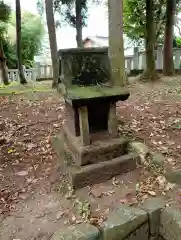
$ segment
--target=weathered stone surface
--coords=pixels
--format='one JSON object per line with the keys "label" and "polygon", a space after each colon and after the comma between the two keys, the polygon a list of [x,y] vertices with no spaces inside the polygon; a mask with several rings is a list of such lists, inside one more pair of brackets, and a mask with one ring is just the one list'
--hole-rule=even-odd
{"label": "weathered stone surface", "polygon": [[110,79],[110,68],[108,56],[108,49],[107,47],[101,48],[103,47],[99,48],[81,48],[63,49],[59,50],[59,54],[61,57],[62,70],[62,74],[63,78],[61,80],[67,85],[75,84],[78,85],[97,85],[97,83],[104,83],[109,81]]}
{"label": "weathered stone surface", "polygon": [[133,232],[131,234],[128,238],[124,239],[127,240],[144,240],[142,239],[146,240],[150,240],[149,237],[149,226],[147,222],[146,224],[145,224],[138,228]]}
{"label": "weathered stone surface", "polygon": [[116,113],[116,103],[112,103],[111,102],[109,111],[108,124],[108,131],[111,137],[115,138],[116,136],[117,138],[118,132],[118,123]]}
{"label": "weathered stone surface", "polygon": [[170,207],[168,207],[163,210],[161,214],[160,234],[165,240],[181,240],[181,211],[178,209]]}
{"label": "weathered stone surface", "polygon": [[87,107],[84,106],[84,107],[79,108],[79,117],[80,133],[81,141],[84,146],[89,145],[90,143],[90,138],[89,127],[88,116],[88,112]]}
{"label": "weathered stone surface", "polygon": [[60,156],[64,155],[64,138],[63,134],[62,134],[55,136],[54,138],[53,136],[52,142],[52,146],[57,155]]}
{"label": "weathered stone surface", "polygon": [[108,220],[103,224],[105,225],[101,228],[102,232],[102,236],[104,240],[122,240],[127,238],[125,237],[129,237],[130,234],[138,228],[146,224],[148,220],[148,217],[146,212],[140,209],[131,207],[124,205],[122,205],[108,216]]}
{"label": "weathered stone surface", "polygon": [[128,142],[128,140],[124,138],[106,139],[101,140],[92,142],[92,144],[87,146],[82,146],[80,138],[72,136],[72,135],[69,130],[65,125],[64,128],[64,135],[66,143],[68,147],[68,148],[72,154],[72,158],[75,160],[75,164],[79,166],[83,166],[92,163],[97,163],[99,162],[111,160],[111,159],[116,158],[126,153]]}
{"label": "weathered stone surface", "polygon": [[129,144],[131,149],[133,149],[136,153],[140,155],[141,159],[142,162],[144,163],[146,159],[146,158],[149,154],[150,152],[148,147],[143,143],[134,141],[135,142],[132,142]]}
{"label": "weathered stone surface", "polygon": [[165,158],[161,153],[153,152],[151,154],[151,160],[150,158],[151,164],[152,164],[158,167],[159,167],[163,168],[165,160]]}
{"label": "weathered stone surface", "polygon": [[146,200],[145,201],[141,206],[141,208],[145,210],[148,214],[149,220],[149,232],[151,236],[156,237],[158,238],[159,234],[160,222],[160,218],[161,210],[164,208],[165,202],[163,198],[150,198]]}
{"label": "weathered stone surface", "polygon": [[168,181],[172,183],[181,184],[181,171],[179,170],[177,170],[175,171],[170,168],[166,168],[165,171],[165,176],[167,180]]}
{"label": "weathered stone surface", "polygon": [[82,223],[83,224],[81,224],[74,226],[70,226],[66,228],[62,229],[61,229],[54,234],[51,239],[52,240],[98,240],[99,236],[99,232],[97,228],[96,228],[91,225]]}
{"label": "weathered stone surface", "polygon": [[165,240],[162,236],[158,235],[160,236],[151,236],[150,235],[149,240]]}
{"label": "weathered stone surface", "polygon": [[139,157],[137,155],[130,153],[131,154],[124,155],[120,157],[107,161],[101,162],[96,164],[92,164],[80,167],[69,167],[69,174],[70,184],[75,188],[79,188],[83,187],[88,186],[106,181],[110,179],[114,176],[133,170],[136,168]]}

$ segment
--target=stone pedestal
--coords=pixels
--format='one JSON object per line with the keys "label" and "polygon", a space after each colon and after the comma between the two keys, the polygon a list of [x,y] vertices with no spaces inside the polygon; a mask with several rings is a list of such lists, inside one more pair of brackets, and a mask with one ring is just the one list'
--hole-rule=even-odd
{"label": "stone pedestal", "polygon": [[[63,77],[59,77],[62,81],[60,85],[66,85],[66,90],[64,94],[66,114],[66,122],[63,127],[64,143],[65,161],[64,161],[72,187],[78,188],[108,180],[114,176],[123,172],[130,171],[136,167],[137,156],[129,153],[127,148],[128,144],[128,140],[118,136],[116,110],[116,101],[125,101],[129,97],[129,93],[119,86],[112,86],[109,80],[109,67],[107,53],[107,48],[103,49],[82,49],[64,50],[61,52]],[[89,81],[86,82],[87,77]],[[93,81],[91,84],[91,78]],[[95,83],[97,78],[97,83]]]}

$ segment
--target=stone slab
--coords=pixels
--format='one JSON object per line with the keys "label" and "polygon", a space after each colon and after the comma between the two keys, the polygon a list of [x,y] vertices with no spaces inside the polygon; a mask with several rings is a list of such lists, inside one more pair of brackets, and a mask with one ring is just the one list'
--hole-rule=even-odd
{"label": "stone slab", "polygon": [[149,240],[165,240],[162,236],[158,235],[160,236],[149,236]]}
{"label": "stone slab", "polygon": [[111,102],[123,101],[127,100],[130,94],[124,90],[124,88],[117,86],[112,86],[108,87],[100,86],[83,87],[77,86],[71,86],[73,87],[67,89],[68,94],[67,95],[65,99],[66,99],[66,101],[70,103],[73,107],[77,106],[78,107],[84,106],[90,103],[90,102],[94,102],[98,100],[103,100]]}
{"label": "stone slab", "polygon": [[96,164],[92,164],[81,167],[76,167],[70,166],[69,169],[69,175],[70,183],[75,189],[96,184],[106,181],[117,175],[133,170],[137,167],[137,163],[139,160],[139,156],[136,155],[132,153],[119,157],[108,161],[101,162]]}
{"label": "stone slab", "polygon": [[58,156],[61,157],[64,153],[64,138],[63,134],[60,134],[58,135],[54,137],[53,136],[52,143],[52,147]]}
{"label": "stone slab", "polygon": [[99,233],[98,229],[89,224],[83,223],[75,226],[70,226],[66,228],[62,228],[58,231],[52,236],[51,240],[98,240],[99,238]]}
{"label": "stone slab", "polygon": [[181,184],[181,171],[179,170],[173,170],[173,169],[169,167],[168,169],[168,167],[166,168],[165,169],[165,174],[164,174],[167,180],[168,181],[172,183],[175,183],[179,185]]}
{"label": "stone slab", "polygon": [[101,228],[101,234],[103,239],[106,240],[122,240],[126,239],[132,240],[133,232],[138,228],[140,228],[145,225],[146,227],[146,231],[144,230],[142,235],[145,234],[147,238],[145,240],[149,239],[148,238],[148,217],[146,212],[141,209],[127,206],[128,205],[123,205],[114,211],[114,212],[110,213],[107,220]]}
{"label": "stone slab", "polygon": [[172,207],[168,207],[164,209],[161,214],[160,234],[165,240],[181,240],[181,213],[180,209],[177,209]]}
{"label": "stone slab", "polygon": [[164,207],[166,203],[163,198],[159,197],[161,198],[150,198],[146,200],[145,201],[140,207],[148,213],[149,221],[149,234],[154,237],[157,237],[158,239],[159,233],[160,223],[160,219],[161,211]]}
{"label": "stone slab", "polygon": [[151,164],[152,164],[156,167],[163,168],[164,166],[165,160],[166,160],[164,156],[163,155],[163,154],[156,152],[151,152]]}
{"label": "stone slab", "polygon": [[121,138],[107,139],[92,142],[91,144],[86,146],[82,146],[81,139],[78,137],[74,137],[70,132],[66,126],[63,126],[63,131],[65,142],[69,150],[72,154],[72,157],[74,160],[75,165],[82,166],[92,163],[96,163],[104,161],[107,161],[120,156],[126,153],[128,142],[129,141],[125,138]]}
{"label": "stone slab", "polygon": [[145,224],[138,228],[130,234],[131,235],[124,240],[150,240],[149,237],[149,225],[150,224],[146,223]]}

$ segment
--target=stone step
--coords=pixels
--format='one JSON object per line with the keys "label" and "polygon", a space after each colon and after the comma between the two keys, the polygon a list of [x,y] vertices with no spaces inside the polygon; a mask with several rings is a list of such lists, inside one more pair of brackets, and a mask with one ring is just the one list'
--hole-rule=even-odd
{"label": "stone step", "polygon": [[137,163],[141,161],[139,156],[132,153],[128,153],[130,154],[123,155],[117,158],[115,158],[111,160],[93,164],[88,165],[80,167],[73,166],[69,166],[68,168],[70,184],[76,189],[91,185],[100,183],[108,180],[117,175],[128,172],[135,169],[137,167]]}

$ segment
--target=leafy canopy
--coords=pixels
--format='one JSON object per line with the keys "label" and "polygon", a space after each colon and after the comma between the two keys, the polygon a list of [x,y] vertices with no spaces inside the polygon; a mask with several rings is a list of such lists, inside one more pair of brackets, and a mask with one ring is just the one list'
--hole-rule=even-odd
{"label": "leafy canopy", "polygon": [[[27,67],[31,67],[33,66],[33,62],[34,56],[38,54],[41,48],[41,42],[44,35],[44,26],[41,21],[41,18],[37,15],[35,15],[25,11],[26,12],[22,12],[22,38],[21,42],[22,46],[22,58],[23,64]],[[6,26],[7,30],[7,36],[5,40],[3,41],[4,51],[7,58],[7,63],[9,68],[16,68],[17,63],[16,60],[16,22],[15,13],[13,12],[11,16],[10,21]]]}
{"label": "leafy canopy", "polygon": [[[146,26],[146,1],[144,0],[124,0],[124,31],[127,36],[132,40],[138,43],[139,42],[144,40],[146,31],[145,32]],[[165,22],[166,16],[166,0],[155,0],[154,3],[154,19],[155,37],[157,41],[158,42],[163,41],[164,29]],[[177,0],[177,14],[181,13],[180,12],[180,2],[181,1]]]}

